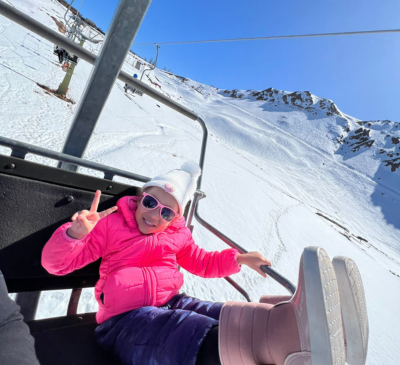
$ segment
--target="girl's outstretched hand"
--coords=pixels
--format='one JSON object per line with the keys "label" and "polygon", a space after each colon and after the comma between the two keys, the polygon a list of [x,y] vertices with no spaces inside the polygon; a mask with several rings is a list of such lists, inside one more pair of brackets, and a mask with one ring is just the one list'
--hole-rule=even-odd
{"label": "girl's outstretched hand", "polygon": [[266,274],[261,270],[260,266],[263,265],[271,266],[271,262],[260,254],[259,252],[248,252],[250,253],[242,254],[238,254],[237,259],[239,265],[245,264],[257,272],[264,277],[266,277]]}
{"label": "girl's outstretched hand", "polygon": [[67,231],[68,236],[78,240],[82,239],[93,230],[99,220],[119,209],[115,206],[102,212],[97,212],[101,194],[101,190],[97,190],[91,206],[90,210],[83,210],[76,213],[71,217],[72,223],[71,227]]}

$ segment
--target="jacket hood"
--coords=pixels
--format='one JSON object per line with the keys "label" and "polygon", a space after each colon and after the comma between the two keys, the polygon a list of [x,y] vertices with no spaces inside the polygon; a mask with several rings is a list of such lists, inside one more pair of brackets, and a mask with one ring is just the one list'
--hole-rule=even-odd
{"label": "jacket hood", "polygon": [[[138,201],[139,197],[135,196],[126,196],[118,200],[117,204],[118,210],[115,214],[122,214],[123,217],[130,230],[138,230],[138,227],[135,216]],[[163,232],[172,233],[184,227],[185,227],[185,218],[183,217],[176,220],[162,232],[154,233],[158,234]]]}

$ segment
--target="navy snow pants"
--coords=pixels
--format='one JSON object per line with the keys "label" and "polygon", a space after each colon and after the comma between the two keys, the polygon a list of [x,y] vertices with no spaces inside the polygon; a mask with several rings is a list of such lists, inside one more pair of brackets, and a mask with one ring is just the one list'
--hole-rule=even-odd
{"label": "navy snow pants", "polygon": [[206,302],[183,294],[179,294],[172,298],[167,304],[160,308],[148,306],[124,313],[111,318],[97,327],[95,331],[96,340],[103,349],[113,353],[125,365],[201,365],[202,363],[211,365],[219,364],[218,349],[218,320],[223,303]]}

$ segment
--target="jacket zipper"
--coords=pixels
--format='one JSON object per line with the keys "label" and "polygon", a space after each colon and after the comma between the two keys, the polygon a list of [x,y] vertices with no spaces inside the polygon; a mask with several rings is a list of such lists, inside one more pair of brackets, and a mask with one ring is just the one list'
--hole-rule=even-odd
{"label": "jacket zipper", "polygon": [[[152,282],[152,276],[149,268],[146,265],[145,269],[146,269],[148,285],[149,295],[149,304],[151,307],[152,303],[153,296],[152,289],[153,291]],[[153,244],[154,237],[151,237],[151,240],[149,240],[148,247],[148,249],[145,261],[145,265],[149,264],[148,263],[148,258],[150,255],[150,254]]]}
{"label": "jacket zipper", "polygon": [[146,267],[146,268],[148,275],[148,280],[149,296],[149,304],[151,307],[152,303],[152,280],[151,276],[150,269]]}

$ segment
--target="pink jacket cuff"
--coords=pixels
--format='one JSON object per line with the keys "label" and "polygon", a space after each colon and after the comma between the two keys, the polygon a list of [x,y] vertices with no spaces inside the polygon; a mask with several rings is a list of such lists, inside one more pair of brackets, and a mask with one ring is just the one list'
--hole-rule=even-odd
{"label": "pink jacket cuff", "polygon": [[63,238],[68,241],[71,242],[75,242],[82,241],[84,240],[86,236],[83,238],[79,240],[71,237],[67,234],[67,230],[72,226],[72,223],[70,222],[61,226],[60,229],[62,230]]}

